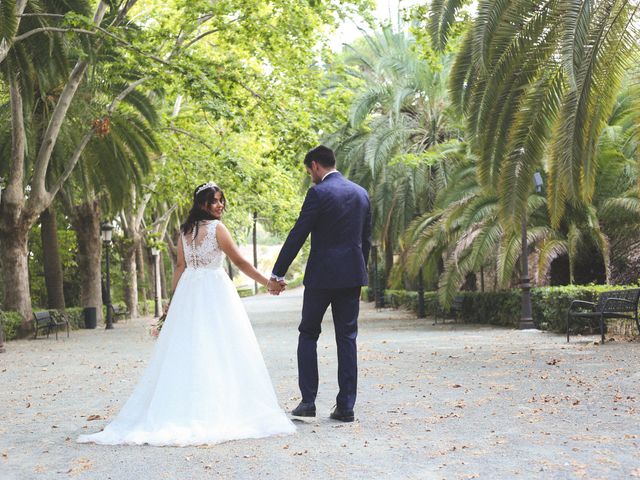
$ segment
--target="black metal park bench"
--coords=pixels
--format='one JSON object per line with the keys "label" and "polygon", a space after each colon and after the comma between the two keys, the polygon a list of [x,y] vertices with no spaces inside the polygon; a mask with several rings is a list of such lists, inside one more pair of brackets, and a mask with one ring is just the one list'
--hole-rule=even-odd
{"label": "black metal park bench", "polygon": [[[463,310],[464,296],[459,295],[454,298],[450,307],[449,311],[453,316],[454,321],[457,322],[458,319],[461,319],[461,315]],[[447,317],[447,313],[445,310],[438,306],[435,313],[434,317],[434,321],[433,325],[436,325],[438,323],[438,319],[441,318],[442,322],[440,323],[444,323]]]}
{"label": "black metal park bench", "polygon": [[567,342],[569,342],[571,320],[576,318],[585,320],[598,318],[601,336],[601,343],[604,343],[605,323],[606,319],[635,319],[636,325],[640,333],[640,325],[638,317],[638,306],[640,295],[640,289],[629,289],[627,290],[621,290],[604,292],[599,295],[597,302],[589,302],[581,300],[573,300],[569,308],[567,316]]}
{"label": "black metal park bench", "polygon": [[130,317],[130,312],[126,307],[122,307],[118,305],[113,305],[112,307],[112,311],[115,322],[116,321],[122,318],[122,319],[126,319]]}
{"label": "black metal park bench", "polygon": [[42,330],[46,330],[47,339],[51,331],[55,331],[57,341],[58,337],[58,329],[62,327],[66,327],[67,337],[69,337],[70,328],[68,320],[64,314],[60,312],[41,311],[33,313],[34,319],[34,339],[38,337],[38,332]]}

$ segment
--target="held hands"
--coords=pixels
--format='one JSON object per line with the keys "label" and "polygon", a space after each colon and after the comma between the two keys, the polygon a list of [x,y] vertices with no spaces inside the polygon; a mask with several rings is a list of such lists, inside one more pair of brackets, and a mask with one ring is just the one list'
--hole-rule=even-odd
{"label": "held hands", "polygon": [[284,280],[280,281],[278,281],[274,279],[270,279],[267,284],[267,288],[270,294],[274,295],[278,295],[283,291],[285,290],[287,284]]}

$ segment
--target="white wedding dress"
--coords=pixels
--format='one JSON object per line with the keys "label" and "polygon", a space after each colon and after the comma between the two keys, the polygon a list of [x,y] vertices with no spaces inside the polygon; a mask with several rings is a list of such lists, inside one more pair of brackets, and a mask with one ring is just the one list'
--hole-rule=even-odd
{"label": "white wedding dress", "polygon": [[158,446],[177,446],[213,444],[231,440],[294,433],[295,427],[280,408],[258,344],[248,317],[234,286],[222,267],[224,256],[216,241],[217,221],[201,222],[197,237],[183,236],[184,253],[187,266],[178,284],[151,359],[135,390],[115,419],[100,432],[78,437],[79,443],[117,444],[148,444]]}

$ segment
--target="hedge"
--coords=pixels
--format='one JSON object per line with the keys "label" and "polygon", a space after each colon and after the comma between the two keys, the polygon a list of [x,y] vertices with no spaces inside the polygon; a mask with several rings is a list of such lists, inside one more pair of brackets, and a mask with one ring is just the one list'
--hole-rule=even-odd
{"label": "hedge", "polygon": [[[33,330],[26,332],[21,330],[22,316],[17,312],[5,311],[3,312],[4,320],[2,324],[5,340],[13,340],[19,338],[28,336],[33,334]],[[84,328],[83,308],[76,307],[72,308],[66,308],[65,311],[71,329],[75,330],[80,328]],[[51,312],[55,312],[57,310],[48,310]]]}
{"label": "hedge", "polygon": [[[638,288],[634,286],[586,285],[582,286],[569,285],[568,286],[532,288],[531,292],[532,298],[532,314],[534,322],[538,328],[558,332],[566,332],[566,316],[571,301],[575,299],[590,301],[596,301],[599,294],[606,291]],[[458,292],[463,297],[461,317],[464,322],[497,325],[517,328],[521,312],[521,290],[510,290],[497,292]],[[384,305],[393,308],[404,308],[418,312],[417,291],[386,290],[384,294]],[[425,311],[428,316],[434,316],[441,308],[436,292],[425,292]],[[572,326],[572,331],[588,330],[597,327],[597,324],[577,323]],[[373,301],[372,290],[365,287],[361,297],[367,301]],[[445,312],[444,316],[451,316],[451,312]]]}
{"label": "hedge", "polygon": [[5,340],[12,340],[18,338],[20,331],[22,317],[19,313],[15,312],[7,311],[8,312],[3,312],[2,325]]}

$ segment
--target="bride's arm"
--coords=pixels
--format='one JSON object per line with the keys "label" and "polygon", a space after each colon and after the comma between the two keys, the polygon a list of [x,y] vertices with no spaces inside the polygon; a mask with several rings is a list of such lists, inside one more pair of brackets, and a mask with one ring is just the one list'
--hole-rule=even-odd
{"label": "bride's arm", "polygon": [[183,245],[182,240],[182,235],[180,235],[178,243],[177,256],[177,264],[173,274],[172,285],[172,292],[175,292],[175,290],[180,278],[186,267],[186,263],[185,262]]}
{"label": "bride's arm", "polygon": [[218,243],[221,249],[230,259],[244,274],[264,286],[267,286],[268,280],[267,278],[254,268],[254,266],[243,257],[239,249],[233,240],[227,228],[220,221],[216,228],[216,235]]}

